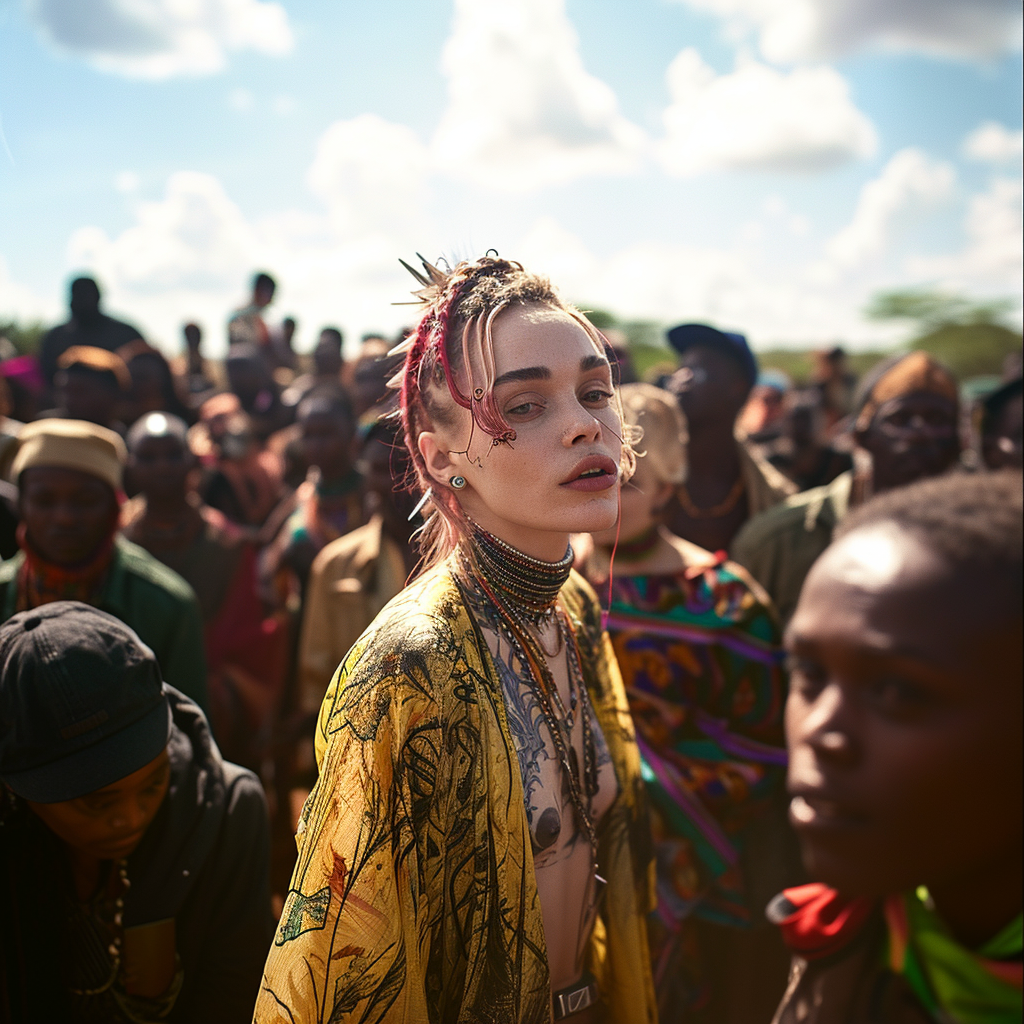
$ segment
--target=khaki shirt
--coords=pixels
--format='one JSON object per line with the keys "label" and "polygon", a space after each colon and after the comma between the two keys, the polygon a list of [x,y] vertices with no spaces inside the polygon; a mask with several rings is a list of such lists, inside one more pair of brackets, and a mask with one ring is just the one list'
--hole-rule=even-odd
{"label": "khaki shirt", "polygon": [[797,486],[773,466],[758,452],[743,440],[738,439],[737,444],[741,470],[744,480],[748,506],[748,513],[751,518],[779,504],[797,492]]}
{"label": "khaki shirt", "polygon": [[803,582],[811,566],[830,544],[835,527],[848,511],[854,473],[846,472],[827,485],[793,495],[780,504],[750,519],[741,529],[734,540],[730,551],[731,557],[745,567],[767,591],[775,605],[784,626],[795,610]]}
{"label": "khaki shirt", "polygon": [[326,545],[314,560],[309,579],[299,652],[299,688],[300,710],[312,714],[319,710],[331,679],[351,647],[385,605],[404,588],[406,580],[406,567],[400,547],[383,533],[381,517],[375,516],[370,522]]}

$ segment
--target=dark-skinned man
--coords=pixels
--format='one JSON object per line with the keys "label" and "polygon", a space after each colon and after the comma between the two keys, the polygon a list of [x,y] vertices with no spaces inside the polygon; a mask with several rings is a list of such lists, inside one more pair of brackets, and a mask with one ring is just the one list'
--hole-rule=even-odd
{"label": "dark-skinned man", "polygon": [[784,623],[793,615],[804,579],[814,561],[829,546],[835,527],[851,509],[872,495],[942,474],[957,464],[960,452],[958,388],[951,372],[923,351],[889,358],[872,369],[861,383],[854,410],[854,441],[870,463],[870,470],[844,472],[831,483],[796,495],[749,522],[737,536],[731,550],[733,558],[748,569],[770,594]]}
{"label": "dark-skinned man", "polygon": [[1019,472],[953,475],[887,491],[851,514],[809,574],[785,639],[791,662],[791,687],[786,710],[790,812],[812,883],[788,890],[769,905],[769,918],[780,926],[794,953],[790,984],[774,1024],[1007,1024],[1022,1020],[1022,855],[1022,492]]}
{"label": "dark-skinned man", "polygon": [[249,303],[234,312],[228,321],[228,338],[231,345],[247,343],[254,345],[265,358],[269,354],[270,332],[264,318],[265,309],[272,303],[276,290],[276,282],[268,273],[260,271],[256,273],[252,280],[252,291]]}
{"label": "dark-skinned man", "polygon": [[666,524],[675,534],[713,552],[728,550],[735,535],[748,519],[780,502],[795,491],[793,484],[736,436],[736,421],[757,378],[757,363],[743,335],[722,332],[704,324],[683,324],[667,332],[670,345],[681,355],[680,369],[671,377],[667,388],[675,394],[689,425],[689,473],[686,481],[679,486],[667,511]]}
{"label": "dark-skinned man", "polygon": [[191,586],[143,549],[118,535],[125,446],[118,435],[97,425],[77,420],[47,419],[28,424],[21,432],[10,475],[19,488],[19,554],[0,566],[0,622],[19,612],[60,600],[75,600],[90,604],[124,621],[154,651],[166,680],[206,708],[206,675],[200,607]]}
{"label": "dark-skinned man", "polygon": [[48,386],[53,387],[59,357],[72,346],[89,346],[113,352],[122,346],[142,336],[133,325],[114,319],[100,310],[101,292],[97,282],[92,277],[78,277],[71,282],[69,303],[71,316],[67,322],[48,331],[40,343],[39,364]]}

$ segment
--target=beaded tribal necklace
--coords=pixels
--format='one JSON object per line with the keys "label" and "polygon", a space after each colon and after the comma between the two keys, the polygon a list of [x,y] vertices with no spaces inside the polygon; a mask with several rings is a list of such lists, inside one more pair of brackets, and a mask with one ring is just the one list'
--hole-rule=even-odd
{"label": "beaded tribal necklace", "polygon": [[[589,807],[599,785],[593,724],[575,638],[564,615],[557,607],[557,594],[569,576],[574,555],[570,545],[563,560],[552,564],[532,558],[475,525],[468,549],[460,547],[459,553],[466,582],[476,588],[495,609],[498,628],[527,672],[565,776],[578,822],[590,842],[596,867],[597,837]],[[569,710],[564,705],[536,632],[550,622],[556,625],[567,656],[570,703]],[[581,770],[572,741],[576,710],[580,709],[583,734],[583,765]]]}
{"label": "beaded tribal necklace", "polygon": [[539,628],[554,621],[556,603],[559,592],[569,576],[574,556],[570,545],[561,561],[552,563],[533,558],[494,536],[474,523],[472,543],[473,553],[480,571],[488,583],[502,595],[504,602],[515,608],[520,616]]}

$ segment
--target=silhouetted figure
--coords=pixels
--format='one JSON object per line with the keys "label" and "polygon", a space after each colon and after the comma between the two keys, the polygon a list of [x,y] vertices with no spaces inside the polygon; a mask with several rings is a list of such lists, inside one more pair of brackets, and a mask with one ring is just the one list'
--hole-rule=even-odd
{"label": "silhouetted figure", "polygon": [[316,345],[312,353],[313,372],[300,375],[292,382],[282,396],[283,402],[292,408],[296,407],[305,395],[315,387],[322,385],[339,386],[343,364],[342,352],[343,336],[341,330],[333,326],[326,326],[321,331]]}
{"label": "silhouetted figure", "polygon": [[207,397],[211,397],[215,384],[209,373],[201,350],[202,340],[202,330],[197,323],[186,323],[182,329],[186,346],[184,368],[181,372],[184,379],[185,391],[194,405],[198,405]]}
{"label": "silhouetted figure", "polygon": [[255,536],[285,495],[281,477],[282,470],[280,457],[261,446],[254,434],[250,418],[242,411],[237,395],[224,393],[207,400],[200,410],[200,420],[190,433],[190,445],[202,462],[206,470],[200,489],[202,500],[208,505],[220,511],[231,521],[248,529],[251,536]]}
{"label": "silhouetted figure", "polygon": [[106,315],[100,310],[101,291],[93,277],[80,277],[73,280],[70,287],[70,306],[71,318],[65,323],[52,329],[43,337],[39,351],[39,363],[47,385],[52,387],[57,370],[59,357],[72,346],[88,346],[113,352],[129,342],[142,337],[134,326]]}
{"label": "silhouetted figure", "polygon": [[252,295],[249,303],[234,312],[228,322],[228,336],[230,345],[246,343],[257,346],[260,352],[269,358],[270,332],[262,314],[272,301],[276,290],[276,283],[270,275],[264,272],[259,272],[253,277]]}
{"label": "silhouetted figure", "polygon": [[374,338],[364,341],[361,351],[352,368],[351,390],[356,413],[361,426],[365,427],[390,410],[388,401],[395,398],[395,393],[388,390],[388,382],[402,365],[402,356],[388,356],[389,345],[381,339]]}
{"label": "silhouetted figure", "polygon": [[830,430],[852,410],[857,382],[857,376],[849,370],[845,350],[838,345],[828,350],[815,353],[814,386],[820,391],[826,430]]}
{"label": "silhouetted figure", "polygon": [[20,354],[8,339],[0,337],[0,375],[7,388],[8,416],[21,423],[25,423],[37,418],[41,402],[45,400],[47,387],[42,375],[36,354]]}

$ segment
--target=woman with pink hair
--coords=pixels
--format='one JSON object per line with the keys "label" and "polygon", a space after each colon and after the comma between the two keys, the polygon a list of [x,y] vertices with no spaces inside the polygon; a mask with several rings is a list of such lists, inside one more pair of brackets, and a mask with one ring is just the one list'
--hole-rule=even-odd
{"label": "woman with pink hair", "polygon": [[353,646],[327,691],[315,737],[320,776],[299,817],[298,860],[258,1000],[255,1021],[495,1022],[529,1024],[571,1018],[574,1024],[652,1022],[656,1018],[644,923],[652,898],[648,829],[637,748],[625,695],[592,590],[572,569],[571,533],[607,529],[617,518],[617,483],[633,469],[633,452],[623,439],[618,397],[602,337],[578,310],[561,300],[548,281],[507,260],[488,256],[444,272],[427,264],[419,275],[424,314],[403,347],[400,414],[426,521],[421,533],[422,573],[381,614]]}

